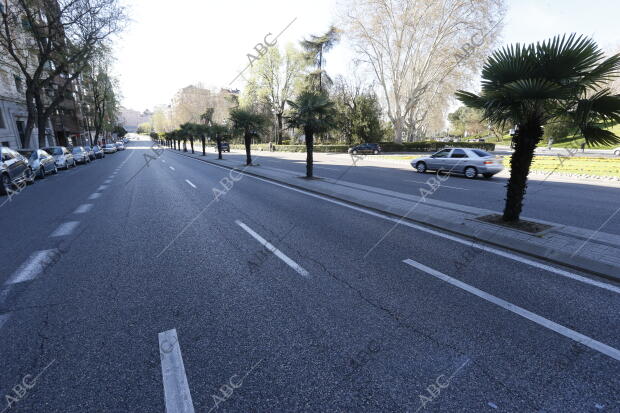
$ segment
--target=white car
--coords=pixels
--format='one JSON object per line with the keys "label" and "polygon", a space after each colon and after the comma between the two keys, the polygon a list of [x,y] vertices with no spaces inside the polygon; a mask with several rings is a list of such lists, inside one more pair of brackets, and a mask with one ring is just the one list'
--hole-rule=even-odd
{"label": "white car", "polygon": [[616,148],[612,151],[615,151],[612,153],[616,156],[620,156],[620,147]]}
{"label": "white car", "polygon": [[103,148],[103,151],[105,154],[109,154],[117,152],[117,149],[115,145],[113,144],[105,144]]}
{"label": "white car", "polygon": [[52,147],[47,147],[42,149],[53,156],[57,168],[66,169],[76,166],[76,162],[72,154],[66,147],[62,146],[54,146]]}
{"label": "white car", "polygon": [[461,174],[470,179],[474,179],[481,173],[487,180],[504,169],[502,159],[480,149],[466,148],[446,148],[428,157],[418,158],[411,161],[412,167],[420,173],[424,173],[430,170]]}

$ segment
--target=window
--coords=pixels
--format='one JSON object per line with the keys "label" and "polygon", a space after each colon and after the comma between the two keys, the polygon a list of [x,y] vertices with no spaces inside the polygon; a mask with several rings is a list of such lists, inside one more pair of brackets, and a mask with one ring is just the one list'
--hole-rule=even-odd
{"label": "window", "polygon": [[452,149],[445,149],[432,155],[433,158],[447,158],[451,150]]}
{"label": "window", "polygon": [[465,152],[463,150],[459,149],[454,149],[450,157],[453,158],[466,158],[467,156]]}
{"label": "window", "polygon": [[487,152],[480,150],[476,149],[472,149],[473,152],[480,157],[484,157],[493,156]]}
{"label": "window", "polygon": [[2,129],[6,128],[6,126],[4,120],[2,111],[0,109],[0,129]]}
{"label": "window", "polygon": [[14,79],[16,88],[18,92],[21,92],[23,87],[23,82],[20,76],[14,75]]}
{"label": "window", "polygon": [[19,134],[22,139],[22,141],[25,136],[25,128],[24,121],[16,121],[16,124],[18,131]]}

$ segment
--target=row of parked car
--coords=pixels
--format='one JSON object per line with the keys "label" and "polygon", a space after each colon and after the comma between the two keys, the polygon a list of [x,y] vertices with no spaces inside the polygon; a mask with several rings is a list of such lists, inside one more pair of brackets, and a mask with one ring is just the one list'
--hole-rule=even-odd
{"label": "row of parked car", "polygon": [[81,164],[87,164],[94,160],[103,158],[109,154],[125,149],[124,144],[127,140],[120,141],[103,145],[85,146],[76,146],[69,149],[63,146],[54,146],[37,149],[22,149],[16,150],[6,147],[0,147],[0,194],[6,194],[16,187],[34,183],[37,178],[42,179],[49,174],[57,174],[59,169],[69,169]]}

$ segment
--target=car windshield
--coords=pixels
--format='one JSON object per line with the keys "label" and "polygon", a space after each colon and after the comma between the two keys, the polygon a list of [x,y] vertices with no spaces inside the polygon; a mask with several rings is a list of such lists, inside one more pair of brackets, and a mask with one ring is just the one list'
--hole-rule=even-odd
{"label": "car windshield", "polygon": [[53,155],[62,155],[63,153],[62,148],[58,147],[53,147],[55,148],[47,148],[46,151],[47,152]]}
{"label": "car windshield", "polygon": [[36,159],[36,151],[24,150],[19,150],[18,153],[27,158],[31,158]]}

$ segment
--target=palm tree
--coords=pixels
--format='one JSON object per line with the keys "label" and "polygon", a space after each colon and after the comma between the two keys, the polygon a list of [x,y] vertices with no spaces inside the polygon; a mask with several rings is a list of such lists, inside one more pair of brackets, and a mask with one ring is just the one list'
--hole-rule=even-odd
{"label": "palm tree", "polygon": [[340,37],[340,30],[333,26],[331,26],[329,30],[324,34],[319,36],[311,35],[309,39],[302,40],[300,44],[306,53],[308,61],[316,65],[317,69],[308,75],[310,86],[316,85],[315,90],[319,92],[324,91],[323,86],[323,79],[325,76],[326,83],[330,84],[331,80],[323,70],[324,62],[324,54],[332,48],[338,41]]}
{"label": "palm tree", "polygon": [[295,101],[288,101],[291,111],[287,120],[290,126],[301,128],[304,130],[307,154],[306,177],[313,178],[313,156],[314,134],[324,132],[335,126],[335,106],[329,99],[327,94],[308,91],[305,91],[300,93]]}
{"label": "palm tree", "polygon": [[180,126],[180,131],[183,137],[185,145],[184,147],[184,151],[187,152],[187,146],[185,142],[189,139],[191,149],[191,153],[194,154],[194,142],[195,138],[199,132],[198,130],[200,126],[196,124],[187,122]]}
{"label": "palm tree", "polygon": [[221,145],[222,139],[228,132],[228,127],[217,123],[213,123],[209,128],[210,134],[216,139],[217,145],[218,155],[218,159],[222,160],[222,152]]}
{"label": "palm tree", "polygon": [[482,92],[478,95],[463,91],[456,92],[457,98],[467,106],[484,110],[484,119],[494,124],[507,125],[517,125],[518,130],[513,139],[514,149],[510,164],[511,169],[503,218],[507,223],[519,221],[527,184],[527,179],[536,146],[542,140],[544,124],[568,118],[573,128],[580,131],[588,145],[609,144],[619,142],[620,138],[604,128],[620,121],[620,95],[613,95],[606,86],[610,80],[620,74],[620,54],[606,58],[604,53],[592,39],[572,34],[568,36],[557,36],[545,42],[528,45],[517,44],[495,51],[484,65],[482,73]]}
{"label": "palm tree", "polygon": [[257,136],[259,131],[263,129],[268,121],[262,114],[256,113],[250,110],[241,108],[235,108],[230,111],[230,119],[233,125],[233,128],[242,132],[244,137],[244,141],[246,153],[246,165],[252,165],[251,152],[251,140],[253,136]]}
{"label": "palm tree", "polygon": [[213,121],[214,109],[215,108],[211,107],[206,109],[205,113],[200,116],[200,118],[203,122],[203,126],[200,133],[203,150],[203,156],[206,156],[206,136],[209,132],[209,128]]}

